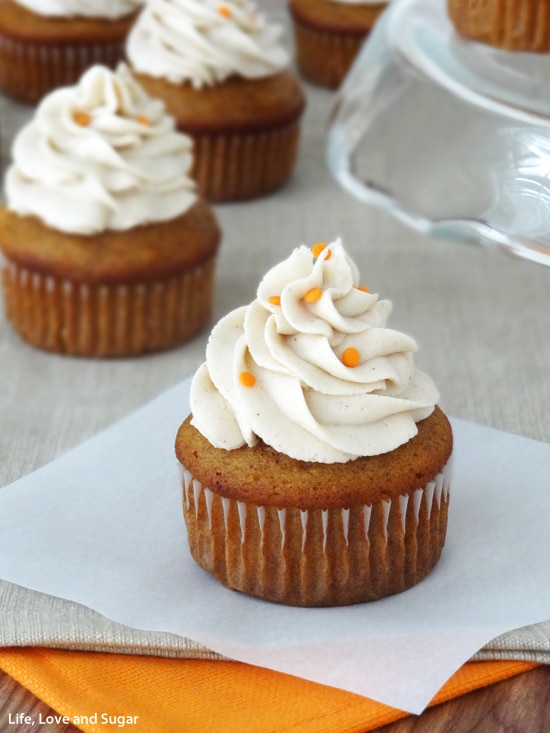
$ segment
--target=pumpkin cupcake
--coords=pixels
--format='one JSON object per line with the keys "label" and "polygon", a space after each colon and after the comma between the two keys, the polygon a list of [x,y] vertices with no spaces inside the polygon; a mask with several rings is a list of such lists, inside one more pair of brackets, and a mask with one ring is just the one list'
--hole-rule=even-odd
{"label": "pumpkin cupcake", "polygon": [[337,88],[342,82],[364,42],[381,14],[392,0],[289,0],[289,9],[293,22],[294,34],[298,68],[302,76],[313,84],[332,89]]}
{"label": "pumpkin cupcake", "polygon": [[550,52],[550,0],[447,0],[448,13],[453,24],[458,33],[468,39],[480,42],[503,50],[546,53]]}
{"label": "pumpkin cupcake", "polygon": [[0,248],[4,253],[3,282],[6,315],[20,335],[34,346],[63,353],[95,357],[126,356],[170,347],[187,340],[210,319],[214,265],[220,238],[218,223],[209,206],[196,195],[194,181],[187,175],[192,164],[192,142],[174,129],[174,121],[166,115],[162,103],[149,97],[134,80],[126,67],[120,66],[116,72],[100,65],[88,70],[76,86],[59,89],[44,98],[32,120],[18,133],[13,146],[14,161],[6,175],[6,206],[0,209]]}
{"label": "pumpkin cupcake", "polygon": [[254,302],[227,315],[213,329],[206,351],[206,360],[193,377],[190,395],[191,415],[183,422],[176,439],[176,455],[183,468],[183,507],[190,549],[195,561],[227,587],[272,601],[301,606],[335,606],[375,600],[402,591],[421,581],[436,565],[445,542],[453,439],[449,421],[436,403],[439,395],[431,379],[413,366],[414,339],[386,327],[392,305],[361,286],[356,267],[338,240],[329,246],[301,247],[263,277]]}
{"label": "pumpkin cupcake", "polygon": [[212,201],[228,201],[246,199],[266,194],[280,187],[289,177],[294,167],[299,139],[300,120],[306,101],[298,81],[288,68],[289,56],[279,42],[282,29],[267,22],[251,0],[149,0],[128,37],[127,56],[137,79],[151,95],[164,101],[179,130],[191,136],[195,144],[195,165],[193,172],[200,194]]}
{"label": "pumpkin cupcake", "polygon": [[123,58],[125,37],[145,0],[0,0],[0,90],[20,101],[34,103],[55,88],[76,83],[84,71],[94,64],[103,64],[113,68]]}

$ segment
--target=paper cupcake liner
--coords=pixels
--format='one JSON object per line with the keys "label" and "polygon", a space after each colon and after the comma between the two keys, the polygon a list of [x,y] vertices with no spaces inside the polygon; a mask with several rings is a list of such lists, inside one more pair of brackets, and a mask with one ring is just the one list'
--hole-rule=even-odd
{"label": "paper cupcake liner", "polygon": [[115,42],[54,44],[36,41],[21,40],[0,34],[0,89],[9,95],[22,101],[33,103],[38,101],[55,88],[76,83],[84,71],[95,64],[103,64],[113,68],[124,56],[124,39]]}
{"label": "paper cupcake liner", "polygon": [[208,200],[221,202],[254,198],[268,193],[280,187],[289,177],[293,169],[297,154],[300,126],[298,121],[291,124],[265,131],[242,133],[197,134],[193,133],[195,162],[192,175],[197,182],[199,193]]}
{"label": "paper cupcake liner", "polygon": [[467,38],[507,50],[534,52],[550,52],[550,3],[540,0],[486,0],[482,3],[477,0],[448,0],[449,15],[457,31]]}
{"label": "paper cupcake liner", "polygon": [[81,283],[55,277],[27,269],[8,261],[3,268],[3,280],[6,315],[18,333],[27,341],[36,347],[67,354],[95,357],[128,356],[167,348],[185,342],[211,318],[215,257],[201,266],[177,276],[149,283],[114,284],[110,285]]}
{"label": "paper cupcake liner", "polygon": [[332,33],[311,28],[295,20],[293,22],[297,65],[301,75],[313,84],[333,89],[340,85],[350,68],[367,35]]}
{"label": "paper cupcake liner", "polygon": [[203,485],[183,467],[183,507],[191,553],[197,563],[228,587],[269,600],[303,606],[343,605],[373,600],[408,589],[426,576],[438,561],[445,541],[451,477],[451,459],[443,470],[428,484],[390,500],[380,500],[368,505],[323,509],[280,508],[256,505],[223,497]]}

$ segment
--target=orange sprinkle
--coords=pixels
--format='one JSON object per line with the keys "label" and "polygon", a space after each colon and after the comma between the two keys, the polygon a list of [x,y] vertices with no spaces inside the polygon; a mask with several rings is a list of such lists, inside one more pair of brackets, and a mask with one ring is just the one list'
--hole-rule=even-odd
{"label": "orange sprinkle", "polygon": [[222,16],[226,18],[231,18],[232,14],[231,8],[226,5],[223,4],[218,7],[218,13]]}
{"label": "orange sprinkle", "polygon": [[316,287],[309,290],[304,296],[304,300],[308,303],[312,303],[317,302],[321,297],[323,292],[320,288]]}
{"label": "orange sprinkle", "polygon": [[[312,246],[312,252],[315,258],[318,258],[321,254],[328,246],[323,242],[319,242]],[[333,255],[330,249],[326,253],[324,259],[327,260]]]}
{"label": "orange sprinkle", "polygon": [[76,112],[73,117],[74,120],[78,125],[85,126],[89,125],[91,121],[91,117],[89,114],[82,112]]}
{"label": "orange sprinkle", "polygon": [[246,387],[253,387],[256,382],[256,378],[251,372],[244,371],[239,374],[239,380],[242,385]]}
{"label": "orange sprinkle", "polygon": [[150,119],[145,115],[139,115],[136,117],[136,121],[141,124],[146,125],[150,125]]}
{"label": "orange sprinkle", "polygon": [[345,366],[352,368],[356,367],[360,362],[360,355],[357,349],[350,347],[345,349],[342,355],[342,361]]}
{"label": "orange sprinkle", "polygon": [[368,293],[370,292],[368,287],[364,286],[359,286],[357,289],[360,291]]}
{"label": "orange sprinkle", "polygon": [[273,305],[275,305],[277,306],[281,304],[281,300],[280,296],[275,295],[269,297],[268,302]]}

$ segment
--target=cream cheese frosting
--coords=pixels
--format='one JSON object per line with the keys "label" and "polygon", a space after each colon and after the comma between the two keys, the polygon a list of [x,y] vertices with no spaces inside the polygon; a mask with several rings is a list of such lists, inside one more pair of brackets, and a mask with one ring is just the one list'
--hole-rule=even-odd
{"label": "cream cheese frosting", "polygon": [[206,350],[206,360],[193,377],[190,394],[192,424],[216,447],[231,450],[245,445],[254,446],[259,439],[278,451],[298,460],[326,463],[341,462],[392,451],[418,433],[416,423],[431,414],[440,395],[429,377],[414,367],[413,356],[418,346],[411,337],[386,327],[392,304],[360,286],[358,271],[339,239],[327,246],[300,247],[264,276],[253,302],[228,314],[213,328]]}
{"label": "cream cheese frosting", "polygon": [[114,19],[120,18],[135,12],[143,6],[145,0],[15,0],[16,3],[39,15],[58,17],[80,17]]}
{"label": "cream cheese frosting", "polygon": [[187,82],[198,88],[214,85],[233,75],[254,79],[274,75],[288,66],[289,56],[280,42],[282,27],[267,22],[252,0],[149,0],[130,32],[126,47],[127,57],[135,70],[155,77],[164,78],[175,84]]}
{"label": "cream cheese frosting", "polygon": [[13,147],[13,163],[6,173],[5,189],[8,207],[21,215],[34,215],[53,228],[65,232],[92,234],[107,230],[123,230],[146,223],[171,219],[183,213],[196,201],[195,184],[188,175],[193,162],[191,139],[175,130],[174,120],[166,114],[163,103],[150,98],[137,83],[125,65],[121,63],[115,72],[103,66],[94,66],[85,73],[77,85],[58,89],[46,97],[37,108],[34,118],[16,136]]}

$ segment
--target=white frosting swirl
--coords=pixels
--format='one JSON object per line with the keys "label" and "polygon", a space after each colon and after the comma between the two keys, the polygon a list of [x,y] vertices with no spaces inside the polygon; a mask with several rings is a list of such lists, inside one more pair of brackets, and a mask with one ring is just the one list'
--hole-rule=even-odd
{"label": "white frosting swirl", "polygon": [[144,5],[145,0],[15,0],[16,3],[39,15],[58,17],[80,17],[114,19],[120,18],[135,12]]}
{"label": "white frosting swirl", "polygon": [[22,215],[35,215],[53,228],[66,232],[91,234],[109,229],[124,230],[141,224],[171,219],[185,212],[196,200],[195,183],[187,176],[193,162],[191,138],[175,131],[175,122],[165,112],[163,103],[150,98],[134,79],[125,65],[121,64],[116,71],[100,66],[91,67],[76,86],[60,88],[46,97],[37,109],[34,119],[21,130],[14,141],[13,152],[14,162],[6,174],[6,197],[9,208]]}
{"label": "white frosting swirl", "polygon": [[279,25],[268,24],[252,0],[149,0],[129,34],[126,49],[127,57],[135,70],[176,83],[189,82],[196,88],[214,85],[233,75],[254,79],[271,76],[288,66],[289,56],[279,42],[283,30]]}
{"label": "white frosting swirl", "polygon": [[212,331],[206,351],[206,360],[193,377],[190,396],[193,425],[217,448],[234,449],[247,444],[252,447],[259,438],[280,452],[300,460],[330,463],[389,452],[417,434],[416,422],[430,415],[440,395],[429,377],[413,367],[413,353],[418,347],[412,338],[386,327],[392,303],[359,288],[358,270],[337,239],[315,259],[310,249],[302,245],[290,257],[267,273],[258,288],[256,301],[225,316]]}

